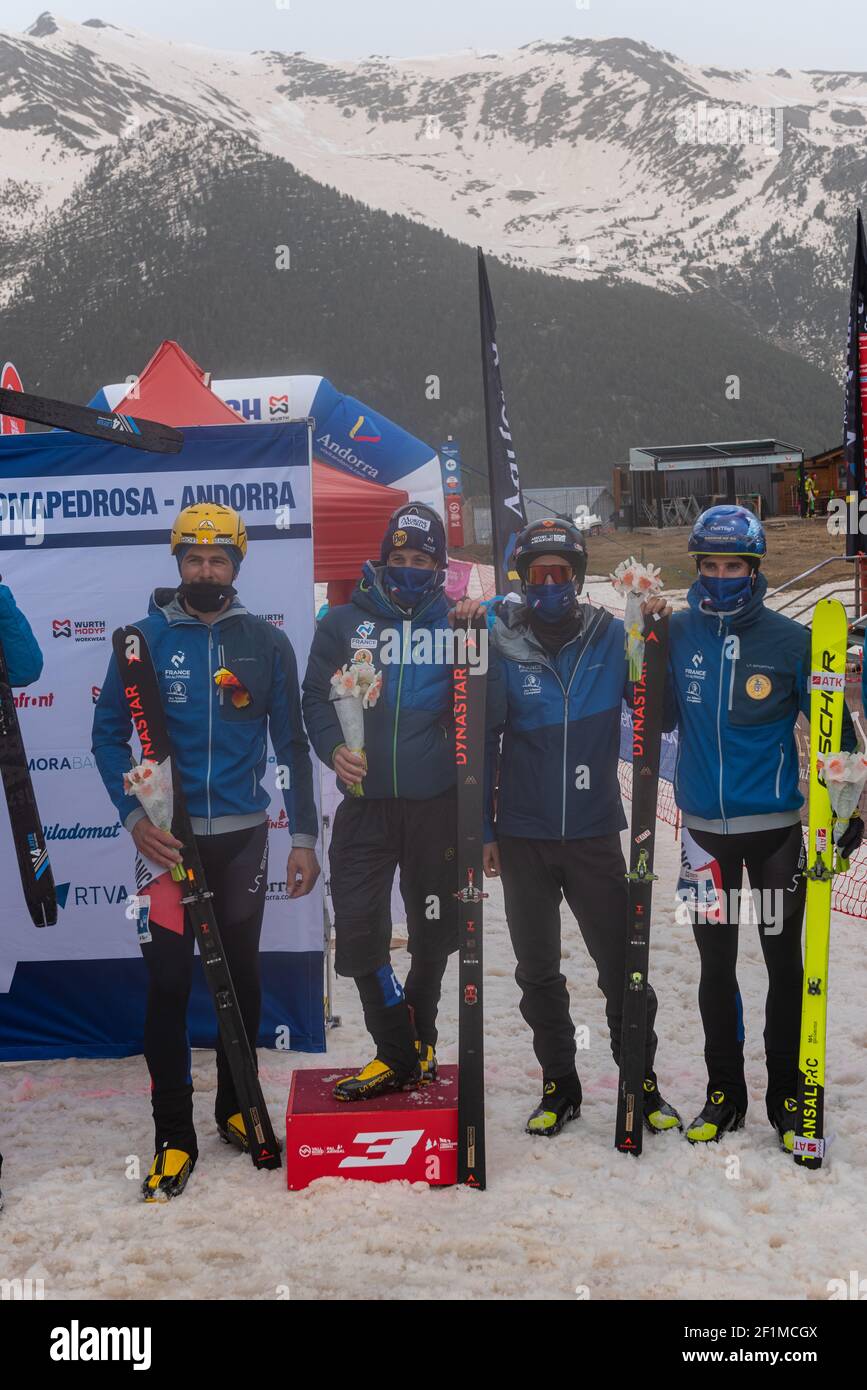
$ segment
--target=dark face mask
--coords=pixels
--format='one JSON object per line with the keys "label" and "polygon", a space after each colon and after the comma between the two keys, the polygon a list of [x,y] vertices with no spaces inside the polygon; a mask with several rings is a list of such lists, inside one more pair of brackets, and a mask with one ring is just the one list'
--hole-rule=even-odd
{"label": "dark face mask", "polygon": [[445,571],[437,569],[433,570],[406,566],[385,566],[384,587],[389,597],[403,608],[411,611],[423,600],[430,596],[443,586],[445,579]]}
{"label": "dark face mask", "polygon": [[706,576],[699,573],[697,582],[703,600],[716,612],[733,612],[744,606],[752,596],[754,588],[754,573],[736,577],[716,577]]}
{"label": "dark face mask", "polygon": [[525,585],[525,593],[528,608],[544,622],[555,622],[575,611],[577,607],[577,595],[574,582],[570,581],[562,584]]}
{"label": "dark face mask", "polygon": [[232,585],[224,585],[199,581],[182,581],[178,591],[183,601],[194,611],[205,613],[217,612],[236,595],[236,591]]}

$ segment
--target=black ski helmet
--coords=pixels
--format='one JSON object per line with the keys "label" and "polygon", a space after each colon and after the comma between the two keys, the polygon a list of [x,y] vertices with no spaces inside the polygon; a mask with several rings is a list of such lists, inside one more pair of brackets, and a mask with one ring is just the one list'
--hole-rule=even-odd
{"label": "black ski helmet", "polygon": [[408,502],[395,510],[389,519],[381,547],[381,563],[387,566],[389,554],[404,547],[416,549],[434,558],[438,568],[445,569],[448,564],[446,537],[444,524],[438,513],[425,503]]}
{"label": "black ski helmet", "polygon": [[573,523],[561,518],[548,518],[528,524],[517,536],[511,560],[522,581],[526,583],[526,571],[534,555],[548,553],[561,555],[570,562],[580,588],[583,584],[587,566],[587,550],[583,534]]}

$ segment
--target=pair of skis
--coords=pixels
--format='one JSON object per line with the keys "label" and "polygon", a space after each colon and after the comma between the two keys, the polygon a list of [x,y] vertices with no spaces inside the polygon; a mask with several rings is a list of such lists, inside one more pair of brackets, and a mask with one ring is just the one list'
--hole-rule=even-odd
{"label": "pair of skis", "polygon": [[203,970],[215,1007],[219,1029],[243,1119],[251,1158],[257,1168],[280,1168],[280,1154],[258,1078],[253,1053],[247,1037],[222,944],[218,926],[181,785],[167,727],[157,675],[144,634],[135,625],[117,629],[113,635],[113,650],[132,722],[141,742],[142,758],[162,765],[168,759],[172,768],[174,801],[173,832],[183,845],[182,856],[184,904],[198,944]]}
{"label": "pair of skis", "polygon": [[817,755],[826,756],[841,749],[848,625],[845,609],[837,599],[821,599],[815,607],[812,624],[810,696],[810,782],[807,849],[804,972],[798,1068],[797,1117],[793,1159],[798,1166],[821,1168],[825,1152],[824,1101],[828,977],[832,881],[836,866],[832,829],[833,820],[829,792],[818,772]]}
{"label": "pair of skis", "polygon": [[645,620],[643,665],[640,678],[633,683],[632,728],[632,797],[625,978],[615,1140],[616,1149],[639,1156],[643,1143],[644,1087],[646,1073],[647,989],[652,898],[658,790],[664,693],[668,659],[669,619],[653,616]]}
{"label": "pair of skis", "polygon": [[[457,1182],[483,1191],[486,1185],[483,985],[483,899],[488,896],[482,889],[486,678],[487,662],[465,662],[453,667],[453,701],[457,787],[457,838],[459,954],[459,999],[458,1022],[459,1065]],[[479,644],[488,641],[487,629],[466,628],[467,654],[478,654]]]}

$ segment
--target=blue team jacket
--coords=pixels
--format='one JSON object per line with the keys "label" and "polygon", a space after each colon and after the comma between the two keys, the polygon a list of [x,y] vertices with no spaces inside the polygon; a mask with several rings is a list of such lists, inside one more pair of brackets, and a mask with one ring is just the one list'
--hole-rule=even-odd
{"label": "blue team jacket", "polygon": [[524,606],[507,601],[497,605],[490,629],[491,654],[488,684],[488,721],[490,732],[485,776],[489,791],[484,839],[494,839],[490,789],[499,733],[503,735],[495,832],[505,835],[547,840],[578,839],[618,832],[626,825],[617,775],[622,701],[628,686],[623,623],[604,610],[581,604],[582,624],[578,635],[552,658],[533,635]]}
{"label": "blue team jacket", "polygon": [[0,584],[0,633],[7,664],[10,685],[18,687],[29,685],[38,679],[42,671],[43,659],[41,650],[26,618],[17,606],[10,589],[4,584]]}
{"label": "blue team jacket", "polygon": [[[152,655],[188,808],[196,834],[220,833],[266,820],[271,797],[261,784],[267,769],[267,738],[269,731],[277,763],[285,768],[283,794],[292,842],[297,847],[313,847],[318,832],[309,749],[302,723],[296,661],[289,638],[266,621],[250,615],[236,597],[226,614],[210,625],[186,613],[172,589],[155,590],[145,619],[138,621]],[[94,712],[92,750],[106,789],[128,829],[144,814],[136,798],[123,794],[123,773],[129,769],[131,722],[116,663],[112,659]],[[227,690],[216,685],[214,675],[224,665],[242,682],[252,698],[248,705],[236,709]]]}
{"label": "blue team jacket", "polygon": [[[673,614],[670,621],[669,683],[665,727],[679,726],[678,751],[674,785],[676,799],[686,826],[726,834],[761,830],[797,823],[803,798],[799,790],[799,764],[793,729],[800,711],[809,717],[810,629],[763,606],[768,581],[760,574],[751,600],[733,615],[702,610],[696,584],[689,591],[687,609]],[[852,721],[844,707],[843,748],[857,745]]]}
{"label": "blue team jacket", "polygon": [[303,684],[303,713],[310,739],[320,760],[330,767],[333,751],[345,741],[334,703],[329,700],[331,677],[360,651],[368,651],[384,682],[378,703],[364,712],[365,753],[369,770],[362,783],[365,797],[423,799],[443,794],[456,784],[455,768],[452,666],[446,644],[436,644],[436,632],[451,632],[447,617],[451,604],[441,591],[409,614],[392,603],[382,587],[382,567],[368,563],[349,603],[328,611],[317,627]]}

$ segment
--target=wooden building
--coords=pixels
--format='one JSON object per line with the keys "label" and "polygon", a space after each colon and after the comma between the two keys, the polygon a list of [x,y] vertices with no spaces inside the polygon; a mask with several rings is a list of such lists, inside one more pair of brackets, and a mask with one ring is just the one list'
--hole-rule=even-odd
{"label": "wooden building", "polygon": [[613,491],[627,526],[689,525],[703,509],[718,503],[742,503],[764,518],[778,514],[780,501],[786,496],[786,468],[797,470],[803,463],[803,452],[794,446],[772,439],[631,448],[628,469],[615,469]]}

